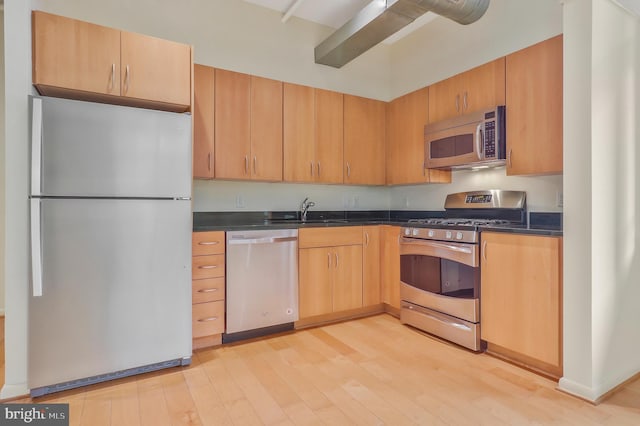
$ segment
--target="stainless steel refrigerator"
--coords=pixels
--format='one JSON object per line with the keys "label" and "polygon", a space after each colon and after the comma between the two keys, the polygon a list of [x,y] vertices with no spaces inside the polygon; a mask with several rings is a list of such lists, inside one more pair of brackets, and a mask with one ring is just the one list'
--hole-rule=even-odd
{"label": "stainless steel refrigerator", "polygon": [[32,97],[31,102],[31,178],[30,205],[32,282],[29,300],[28,381],[33,396],[171,366],[189,364],[191,355],[191,115],[44,97]]}

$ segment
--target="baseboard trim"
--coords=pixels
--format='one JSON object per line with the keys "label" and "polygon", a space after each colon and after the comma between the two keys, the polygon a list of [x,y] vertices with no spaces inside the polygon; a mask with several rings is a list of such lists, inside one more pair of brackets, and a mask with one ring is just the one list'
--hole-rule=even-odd
{"label": "baseboard trim", "polygon": [[29,398],[29,389],[26,383],[19,384],[4,384],[0,392],[0,402],[5,402],[12,401],[25,398]]}
{"label": "baseboard trim", "polygon": [[381,304],[345,311],[343,311],[304,318],[296,322],[295,323],[295,329],[298,330],[310,327],[314,327],[331,324],[332,323],[341,322],[363,317],[379,314],[384,312],[383,305]]}
{"label": "baseboard trim", "polygon": [[607,391],[602,390],[608,388],[601,385],[599,386],[589,387],[573,381],[564,377],[560,379],[558,388],[557,389],[562,392],[573,396],[595,405],[602,403],[631,382],[640,378],[640,371],[629,376],[627,379],[619,381],[618,384],[609,387]]}

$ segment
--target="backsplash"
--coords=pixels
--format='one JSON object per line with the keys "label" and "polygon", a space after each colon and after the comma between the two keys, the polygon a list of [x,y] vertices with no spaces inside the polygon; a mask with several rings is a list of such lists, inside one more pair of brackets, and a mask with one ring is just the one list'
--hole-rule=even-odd
{"label": "backsplash", "polygon": [[563,180],[561,175],[537,176],[506,176],[505,167],[499,167],[492,169],[473,171],[469,170],[453,171],[452,183],[448,184],[417,185],[392,187],[390,191],[390,208],[394,210],[442,210],[447,194],[466,191],[495,189],[525,191],[527,195],[527,210],[535,211],[562,212],[562,207],[558,205],[562,197]]}
{"label": "backsplash", "polygon": [[275,211],[298,210],[303,199],[307,197],[316,204],[311,210],[442,210],[447,193],[486,189],[518,190],[527,192],[527,205],[529,211],[561,212],[563,208],[558,206],[562,192],[562,175],[538,176],[506,176],[504,167],[489,170],[473,171],[454,171],[451,184],[427,184],[407,186],[385,187],[250,182],[234,181],[211,181],[195,180],[193,184],[193,210],[197,212],[218,211]]}
{"label": "backsplash", "polygon": [[226,181],[210,181],[194,180],[193,187],[193,208],[194,212],[217,211],[274,211],[299,210],[301,202],[307,197],[316,204],[310,210],[389,210],[389,189],[385,187],[377,187],[334,185],[300,184]]}

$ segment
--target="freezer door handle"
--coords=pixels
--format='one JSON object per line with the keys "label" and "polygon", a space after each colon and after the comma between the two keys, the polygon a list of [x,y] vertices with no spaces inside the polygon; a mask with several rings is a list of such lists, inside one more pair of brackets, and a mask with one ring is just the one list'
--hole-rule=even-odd
{"label": "freezer door handle", "polygon": [[31,199],[31,256],[32,278],[32,288],[34,297],[39,297],[43,295],[42,274],[41,231],[41,201],[37,199]]}
{"label": "freezer door handle", "polygon": [[42,99],[38,98],[32,98],[32,117],[31,148],[31,195],[41,195],[41,166],[42,144],[42,129],[43,125],[42,106]]}

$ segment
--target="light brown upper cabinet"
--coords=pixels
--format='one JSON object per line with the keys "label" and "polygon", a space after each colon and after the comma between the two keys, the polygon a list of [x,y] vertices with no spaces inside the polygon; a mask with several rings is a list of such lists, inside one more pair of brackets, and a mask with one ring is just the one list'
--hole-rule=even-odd
{"label": "light brown upper cabinet", "polygon": [[194,66],[194,96],[193,119],[193,177],[197,178],[210,179],[214,177],[214,120],[215,72],[214,68],[196,64]]}
{"label": "light brown upper cabinet", "polygon": [[506,56],[506,100],[507,110],[506,115],[507,175],[550,174],[563,172],[563,42],[562,35],[555,37]]}
{"label": "light brown upper cabinet", "polygon": [[221,179],[230,179],[276,181],[282,181],[282,82],[230,71],[215,69],[215,177]]}
{"label": "light brown upper cabinet", "polygon": [[505,104],[505,58],[503,57],[429,86],[429,122],[435,122],[470,112]]}
{"label": "light brown upper cabinet", "polygon": [[284,82],[284,181],[292,182],[342,183],[343,127],[343,97],[341,93],[318,89]]}
{"label": "light brown upper cabinet", "polygon": [[188,111],[191,106],[191,75],[192,53],[190,46],[156,38],[122,31],[43,12],[32,11],[33,65],[33,83],[41,94],[46,95],[147,107],[176,111]]}
{"label": "light brown upper cabinet", "polygon": [[349,95],[344,95],[344,182],[350,184],[373,185],[385,185],[385,151],[386,103],[381,101]]}
{"label": "light brown upper cabinet", "polygon": [[315,181],[323,183],[343,183],[343,119],[343,99],[344,95],[341,93],[319,89],[315,89],[315,148],[316,170]]}
{"label": "light brown upper cabinet", "polygon": [[282,108],[283,102],[283,85],[281,81],[252,76],[251,81],[251,171],[252,179],[266,181],[283,181],[283,112]]}
{"label": "light brown upper cabinet", "polygon": [[284,161],[284,181],[289,182],[314,182],[315,145],[315,113],[314,88],[288,83],[284,83],[283,116],[284,126],[283,139]]}
{"label": "light brown upper cabinet", "polygon": [[191,46],[144,35],[123,31],[121,31],[121,95],[130,98],[152,100],[168,104],[191,105]]}
{"label": "light brown upper cabinet", "polygon": [[424,128],[428,121],[428,88],[422,88],[391,101],[387,107],[386,164],[386,184],[395,185],[434,182],[451,182],[451,171],[425,169]]}

